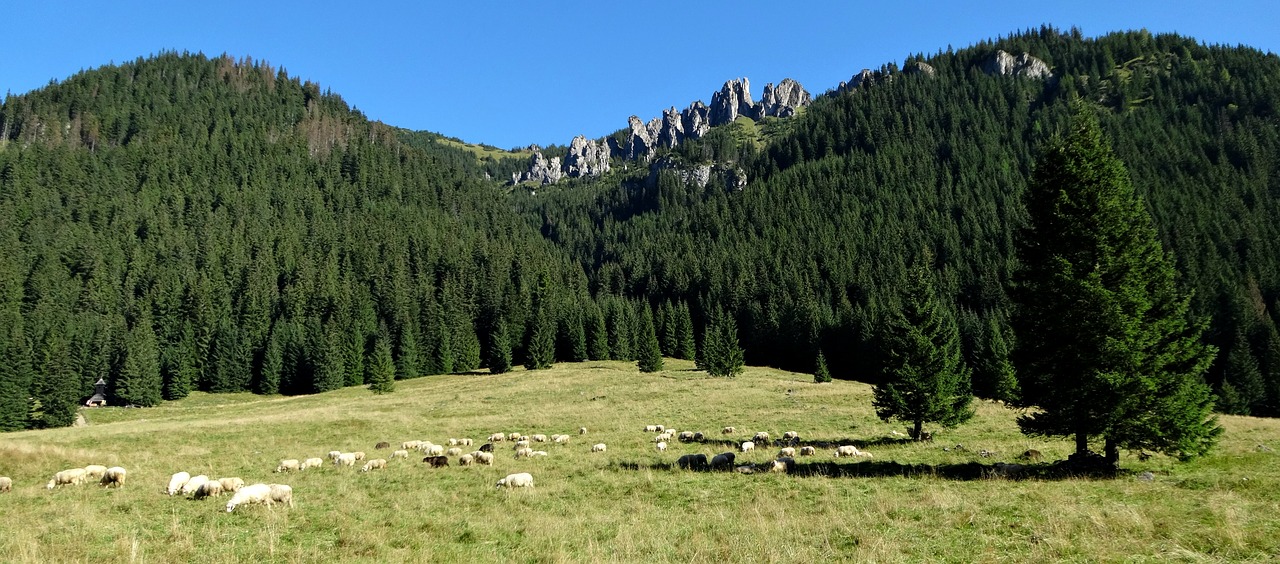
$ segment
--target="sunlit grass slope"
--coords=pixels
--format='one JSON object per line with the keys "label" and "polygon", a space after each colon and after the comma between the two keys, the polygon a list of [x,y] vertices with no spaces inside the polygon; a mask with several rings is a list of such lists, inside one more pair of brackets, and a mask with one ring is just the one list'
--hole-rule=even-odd
{"label": "sunlit grass slope", "polygon": [[[14,478],[14,490],[0,496],[0,560],[19,562],[617,561],[630,562],[1025,561],[1206,560],[1267,560],[1280,558],[1280,456],[1280,421],[1226,417],[1223,443],[1211,456],[1185,465],[1159,456],[1145,462],[1125,457],[1126,475],[1116,479],[969,479],[967,470],[1012,461],[1027,448],[1040,449],[1049,461],[1067,456],[1067,442],[1032,440],[1017,434],[1014,411],[983,401],[973,422],[954,430],[938,430],[934,443],[905,443],[891,433],[903,427],[875,419],[869,386],[852,383],[813,384],[809,375],[752,367],[736,379],[710,379],[687,364],[669,359],[663,374],[640,374],[631,362],[562,363],[547,371],[443,376],[398,382],[396,393],[378,397],[361,388],[292,398],[201,394],[152,409],[102,409],[85,411],[90,426],[0,435],[0,474]],[[569,445],[534,445],[551,456],[517,461],[508,442],[499,443],[494,467],[428,469],[416,458],[367,473],[330,466],[295,474],[272,474],[281,458],[323,457],[329,450],[364,451],[372,458],[390,456],[374,443],[426,439],[442,445],[451,437],[482,439],[498,431],[573,435]],[[778,436],[793,429],[805,442],[858,444],[874,454],[873,459],[833,459],[831,447],[799,460],[801,472],[790,475],[671,470],[681,453],[720,453],[759,430]],[[245,506],[228,515],[225,498],[199,501],[163,495],[170,474],[178,471],[293,485],[296,508]],[[125,466],[129,482],[118,491],[89,486],[44,489],[54,471],[94,463]],[[647,423],[706,432],[711,443],[672,443],[666,453],[656,452]],[[537,487],[528,491],[497,491],[494,482],[511,472],[532,472]],[[776,446],[738,457],[750,462],[767,462],[778,452]],[[588,452],[597,441],[609,445],[603,455]],[[738,429],[730,438],[718,432],[728,424]],[[1137,478],[1143,470],[1155,473],[1150,483]]]}

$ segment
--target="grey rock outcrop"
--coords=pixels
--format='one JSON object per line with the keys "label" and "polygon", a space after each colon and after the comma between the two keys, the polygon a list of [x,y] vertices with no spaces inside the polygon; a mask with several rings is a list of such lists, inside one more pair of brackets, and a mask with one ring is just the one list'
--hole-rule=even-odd
{"label": "grey rock outcrop", "polygon": [[1049,79],[1053,76],[1048,66],[1041,60],[1024,52],[1016,57],[1002,50],[997,50],[993,55],[982,62],[982,71],[990,75],[1015,76],[1036,79]]}
{"label": "grey rock outcrop", "polygon": [[683,185],[704,189],[711,179],[712,167],[708,164],[700,164],[689,167],[684,165],[681,161],[668,155],[659,159],[650,165],[650,171],[647,183],[651,188],[657,185],[659,177],[665,170],[677,176]]}
{"label": "grey rock outcrop", "polygon": [[683,111],[681,114],[683,125],[683,130],[687,138],[699,138],[706,134],[710,129],[710,110],[702,101],[696,101]]}
{"label": "grey rock outcrop", "polygon": [[787,77],[775,88],[772,83],[766,84],[755,113],[761,117],[768,116],[785,118],[793,116],[799,108],[809,105],[812,100],[811,95],[797,82]]}
{"label": "grey rock outcrop", "polygon": [[653,151],[657,146],[658,131],[662,122],[657,118],[646,125],[639,117],[632,115],[628,120],[631,134],[624,157],[628,159],[635,159],[645,157]]}
{"label": "grey rock outcrop", "polygon": [[580,135],[572,140],[565,158],[563,171],[565,175],[571,177],[598,176],[610,171],[610,149],[603,141],[591,141]]}
{"label": "grey rock outcrop", "polygon": [[719,92],[714,94],[710,106],[710,126],[716,126],[732,122],[742,115],[755,119],[754,104],[751,97],[749,80],[744,78],[727,81]]}
{"label": "grey rock outcrop", "polygon": [[868,69],[867,68],[852,76],[850,80],[846,82],[841,82],[837,89],[838,92],[847,92],[861,87],[873,85],[878,79],[877,73]]}
{"label": "grey rock outcrop", "polygon": [[530,159],[529,170],[522,173],[512,173],[512,183],[517,184],[524,182],[532,182],[544,185],[555,183],[563,177],[563,173],[560,160],[557,156],[547,160],[541,152],[534,152]]}
{"label": "grey rock outcrop", "polygon": [[657,145],[664,147],[671,148],[675,147],[684,141],[685,135],[683,119],[682,115],[673,106],[667,110],[664,110],[657,136]]}
{"label": "grey rock outcrop", "polygon": [[936,72],[932,66],[926,63],[920,61],[916,61],[907,65],[903,70],[903,73],[909,75],[923,75],[929,77],[935,76]]}

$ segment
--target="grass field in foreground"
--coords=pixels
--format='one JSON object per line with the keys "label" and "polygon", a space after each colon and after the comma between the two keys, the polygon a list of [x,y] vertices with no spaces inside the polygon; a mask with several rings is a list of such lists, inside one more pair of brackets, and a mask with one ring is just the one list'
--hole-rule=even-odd
{"label": "grass field in foreground", "polygon": [[[1159,456],[1143,462],[1126,455],[1124,470],[1156,474],[1150,483],[1129,474],[1116,479],[963,479],[953,470],[1008,461],[1032,447],[1053,461],[1070,453],[1068,442],[1033,440],[1018,434],[1013,410],[979,401],[975,420],[954,430],[936,429],[934,443],[906,443],[890,433],[903,427],[875,419],[869,386],[847,382],[816,385],[808,375],[754,367],[735,379],[711,379],[685,362],[669,360],[661,374],[640,374],[631,362],[562,363],[547,371],[437,376],[398,382],[396,393],[377,397],[361,387],[304,397],[199,394],[155,408],[86,410],[87,427],[0,434],[0,474],[13,477],[14,490],[0,496],[0,560],[16,562],[571,561],[777,561],[1239,561],[1280,559],[1280,456],[1259,446],[1280,450],[1280,421],[1224,416],[1225,436],[1212,455],[1184,465]],[[292,474],[272,474],[281,458],[323,457],[329,450],[365,451],[373,458],[390,456],[374,443],[426,439],[442,445],[451,437],[483,438],[496,432],[572,433],[571,444],[536,446],[551,452],[549,457],[516,461],[509,443],[499,443],[494,467],[427,469],[418,457],[367,473],[332,467]],[[874,459],[833,459],[828,447],[798,461],[809,471],[834,462],[843,478],[809,472],[802,475],[687,472],[668,468],[680,454],[730,450],[720,428],[735,425],[735,443],[758,431],[798,431],[806,442],[864,444]],[[293,485],[296,508],[247,506],[225,513],[226,497],[201,501],[163,495],[169,476],[178,470]],[[125,466],[129,483],[116,491],[88,485],[48,491],[43,487],[55,471],[94,463]],[[665,454],[655,451],[647,423],[706,432],[712,443],[672,443]],[[520,470],[532,473],[537,487],[528,491],[497,491],[495,480]],[[762,463],[777,453],[774,447],[738,457]],[[588,452],[597,441],[609,445],[603,455]]]}

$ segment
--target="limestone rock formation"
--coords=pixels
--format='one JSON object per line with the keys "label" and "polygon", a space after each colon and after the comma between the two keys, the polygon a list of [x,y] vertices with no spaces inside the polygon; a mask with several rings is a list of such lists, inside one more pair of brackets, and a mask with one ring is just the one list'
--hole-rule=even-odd
{"label": "limestone rock formation", "polygon": [[923,75],[929,77],[935,76],[936,72],[934,68],[930,65],[921,61],[917,61],[907,65],[903,72],[908,75]]}
{"label": "limestone rock formation", "polygon": [[869,69],[865,69],[852,76],[850,80],[846,82],[841,82],[837,89],[838,92],[847,92],[865,86],[869,86],[875,83],[878,79],[878,73],[874,72]]}
{"label": "limestone rock formation", "polygon": [[1048,66],[1041,60],[1024,52],[1016,57],[1001,50],[997,50],[992,56],[982,62],[982,71],[991,75],[1014,76],[1037,79],[1049,79],[1053,76]]}
{"label": "limestone rock formation", "polygon": [[812,100],[811,96],[799,83],[792,79],[786,78],[775,88],[772,83],[766,84],[762,96],[755,113],[760,116],[787,117],[793,116],[798,108],[809,105]]}
{"label": "limestone rock formation", "polygon": [[560,159],[556,157],[547,160],[541,152],[534,152],[530,160],[529,170],[522,173],[512,173],[512,184],[518,184],[522,182],[532,182],[544,185],[558,182],[563,175]]}
{"label": "limestone rock formation", "polygon": [[664,110],[657,136],[657,144],[663,147],[672,148],[677,146],[684,140],[685,136],[684,125],[682,115],[673,106],[667,110]]}
{"label": "limestone rock formation", "polygon": [[657,147],[658,129],[659,131],[661,123],[657,118],[646,125],[638,116],[629,116],[628,122],[631,134],[624,157],[630,160],[645,157]]}
{"label": "limestone rock formation", "polygon": [[563,171],[566,176],[573,177],[598,176],[610,171],[610,151],[607,145],[602,141],[593,141],[579,135],[572,140],[565,158]]}
{"label": "limestone rock formation", "polygon": [[727,81],[719,92],[714,94],[710,106],[710,126],[716,126],[732,122],[742,115],[755,119],[754,110],[754,104],[751,98],[749,80],[744,78]]}

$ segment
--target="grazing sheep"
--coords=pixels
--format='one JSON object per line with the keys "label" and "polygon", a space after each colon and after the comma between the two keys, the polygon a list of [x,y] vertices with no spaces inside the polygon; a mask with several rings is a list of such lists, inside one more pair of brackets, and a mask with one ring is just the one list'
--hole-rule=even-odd
{"label": "grazing sheep", "polygon": [[770,441],[770,437],[769,433],[761,431],[763,432],[757,432],[753,437],[752,441],[767,445]]}
{"label": "grazing sheep", "polygon": [[859,452],[855,445],[843,445],[836,448],[835,457],[838,458],[842,456],[849,457],[854,457],[859,456]]}
{"label": "grazing sheep", "polygon": [[744,441],[740,446],[741,452],[745,453],[749,451],[753,451],[755,447],[754,441]]}
{"label": "grazing sheep", "polygon": [[336,460],[342,453],[339,451],[333,450],[335,451],[329,451],[328,455],[327,455],[330,460]]}
{"label": "grazing sheep", "polygon": [[226,505],[226,511],[231,512],[238,506],[246,504],[264,504],[268,502],[272,489],[269,485],[262,483],[258,483],[240,488]]}
{"label": "grazing sheep", "polygon": [[533,477],[528,473],[510,474],[496,483],[496,488],[520,488],[525,487],[530,488],[534,488]]}
{"label": "grazing sheep", "polygon": [[86,475],[86,479],[92,479],[96,480],[102,478],[108,468],[102,465],[89,465],[84,468]]}
{"label": "grazing sheep", "polygon": [[404,450],[414,450],[419,448],[423,441],[417,440],[410,440],[402,443],[401,448]]}
{"label": "grazing sheep", "polygon": [[117,466],[106,469],[100,479],[100,485],[107,487],[119,487],[123,486],[126,480],[127,473],[125,468]]}
{"label": "grazing sheep", "polygon": [[687,454],[680,457],[677,461],[677,466],[682,469],[695,470],[701,470],[707,468],[708,464],[707,456],[704,454],[698,453],[700,454]]}
{"label": "grazing sheep", "polygon": [[727,469],[732,467],[734,464],[736,456],[734,452],[724,452],[713,457],[710,463],[711,468],[715,469],[719,468],[723,468]]}
{"label": "grazing sheep", "polygon": [[448,446],[452,446],[451,447],[459,445],[459,440],[456,438],[449,438],[447,441]]}
{"label": "grazing sheep", "polygon": [[427,449],[422,452],[430,456],[440,456],[444,455],[445,449],[442,445],[438,445],[432,444]]}
{"label": "grazing sheep", "polygon": [[692,439],[695,442],[701,442],[705,440],[705,436],[703,432],[695,432]]}
{"label": "grazing sheep", "polygon": [[804,446],[800,448],[799,453],[802,456],[809,456],[816,455],[816,448],[812,446]]}
{"label": "grazing sheep", "polygon": [[83,468],[75,468],[57,472],[45,487],[50,490],[63,485],[81,485],[87,478],[87,474]]}
{"label": "grazing sheep", "polygon": [[361,472],[368,472],[373,469],[385,469],[388,462],[384,459],[374,459],[369,461],[362,467]]}
{"label": "grazing sheep", "polygon": [[357,459],[355,457],[355,453],[341,453],[334,461],[335,466],[354,466]]}
{"label": "grazing sheep", "polygon": [[183,486],[191,479],[191,475],[187,472],[183,471],[172,475],[167,488],[166,489],[166,493],[171,496],[182,491]]}
{"label": "grazing sheep", "polygon": [[736,466],[734,469],[735,472],[742,474],[748,474],[746,475],[755,474],[757,466],[753,464],[746,464],[744,465]]}
{"label": "grazing sheep", "polygon": [[608,446],[604,443],[598,443],[591,447],[591,453],[600,452],[606,452]]}
{"label": "grazing sheep", "polygon": [[205,483],[209,481],[208,475],[198,475],[193,477],[183,486],[181,491],[182,495],[192,495]]}
{"label": "grazing sheep", "polygon": [[439,456],[428,456],[423,459],[423,463],[428,464],[432,468],[436,468],[447,467],[449,464],[447,457],[441,455]]}
{"label": "grazing sheep", "polygon": [[522,448],[526,448],[531,446],[530,441],[521,440],[516,442],[513,446],[513,450],[518,450]]}
{"label": "grazing sheep", "polygon": [[551,439],[553,443],[563,444],[568,443],[570,439],[570,435],[559,434],[555,435],[552,435]]}
{"label": "grazing sheep", "polygon": [[790,457],[782,457],[773,461],[769,469],[769,472],[778,473],[786,473],[791,471],[795,465],[794,459]]}
{"label": "grazing sheep", "polygon": [[457,447],[451,447],[445,452],[446,456],[455,457],[461,455],[461,448]]}
{"label": "grazing sheep", "polygon": [[234,493],[244,486],[244,480],[238,477],[226,477],[218,479],[218,482],[224,492],[229,492]]}
{"label": "grazing sheep", "polygon": [[579,433],[580,435],[584,435],[587,434],[588,431],[586,427],[580,427],[579,429]]}
{"label": "grazing sheep", "polygon": [[779,457],[785,457],[794,458],[796,455],[796,449],[793,447],[785,447],[779,450]]}
{"label": "grazing sheep", "polygon": [[548,437],[544,434],[536,434],[531,436],[531,440],[534,442],[548,442]]}
{"label": "grazing sheep", "polygon": [[537,450],[539,451],[532,451],[529,453],[529,457],[545,456],[549,456],[549,453],[546,451]]}
{"label": "grazing sheep", "polygon": [[293,498],[293,492],[291,486],[283,484],[270,484],[269,489],[269,493],[266,500],[267,504],[278,503],[286,504],[290,508],[294,507]]}
{"label": "grazing sheep", "polygon": [[531,448],[526,447],[522,447],[515,450],[515,458],[520,459],[518,458],[529,457],[533,451]]}
{"label": "grazing sheep", "polygon": [[788,431],[783,434],[782,439],[785,441],[799,438],[798,432],[792,431]]}
{"label": "grazing sheep", "polygon": [[366,456],[366,455],[363,451],[358,451],[353,453],[354,456],[356,461],[358,461],[365,460]]}
{"label": "grazing sheep", "polygon": [[494,455],[490,452],[481,452],[475,456],[476,462],[480,464],[492,466],[494,461]]}
{"label": "grazing sheep", "polygon": [[530,442],[531,441],[531,437],[527,435],[520,435],[517,440],[520,441],[526,442]]}
{"label": "grazing sheep", "polygon": [[279,473],[290,471],[297,471],[301,469],[301,464],[299,460],[295,459],[283,459],[274,472]]}
{"label": "grazing sheep", "polygon": [[644,429],[645,432],[657,432],[657,426],[655,425],[646,425]]}
{"label": "grazing sheep", "polygon": [[664,432],[654,437],[654,442],[663,442],[668,441],[673,439],[671,433]]}
{"label": "grazing sheep", "polygon": [[319,458],[309,458],[304,460],[299,467],[300,470],[305,470],[309,468],[319,468],[323,466],[323,459]]}
{"label": "grazing sheep", "polygon": [[656,442],[656,447],[659,452],[663,452],[665,451],[667,447],[667,443],[665,442],[658,442],[657,444]]}
{"label": "grazing sheep", "polygon": [[391,446],[389,442],[384,441],[376,443],[374,448],[377,450],[389,449]]}
{"label": "grazing sheep", "polygon": [[506,438],[511,441],[517,441],[521,439],[522,434],[518,432],[512,432],[507,434]]}
{"label": "grazing sheep", "polygon": [[0,493],[9,492],[12,488],[12,478],[5,476],[0,476]]}
{"label": "grazing sheep", "polygon": [[403,458],[408,459],[409,454],[407,450],[397,450],[392,453],[391,457],[392,459],[399,458]]}
{"label": "grazing sheep", "polygon": [[193,497],[196,499],[203,499],[209,497],[215,497],[219,496],[223,493],[224,489],[219,481],[208,480],[204,483],[194,492]]}
{"label": "grazing sheep", "polygon": [[666,430],[664,425],[655,425],[656,431],[660,433],[664,432]]}
{"label": "grazing sheep", "polygon": [[681,431],[678,436],[678,440],[682,442],[689,442],[693,441],[695,436],[694,432],[690,431]]}
{"label": "grazing sheep", "polygon": [[727,434],[725,435],[737,433],[735,427],[731,426],[727,426],[722,429],[722,434]]}
{"label": "grazing sheep", "polygon": [[460,466],[470,466],[474,463],[475,457],[471,454],[464,454],[459,457],[458,464]]}
{"label": "grazing sheep", "polygon": [[494,446],[492,443],[486,443],[479,448],[479,451],[488,453],[493,452]]}
{"label": "grazing sheep", "polygon": [[493,442],[501,442],[505,439],[505,435],[501,433],[494,433],[488,437],[488,441],[492,443]]}
{"label": "grazing sheep", "polygon": [[459,439],[459,444],[462,446],[472,446],[474,441],[470,438],[461,438],[463,439]]}

